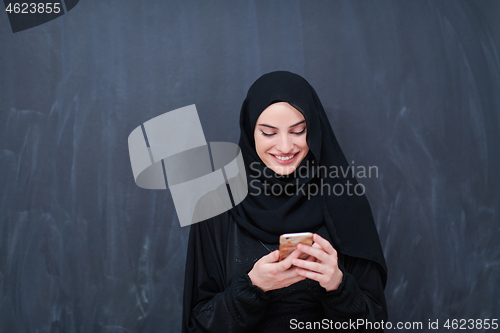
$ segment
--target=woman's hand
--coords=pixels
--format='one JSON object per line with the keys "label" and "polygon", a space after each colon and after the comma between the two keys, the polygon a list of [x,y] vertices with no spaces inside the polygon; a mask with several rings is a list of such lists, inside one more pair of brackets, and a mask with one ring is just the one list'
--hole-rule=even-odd
{"label": "woman's hand", "polygon": [[248,274],[253,284],[261,289],[265,292],[271,290],[283,288],[305,279],[305,277],[298,274],[296,268],[297,267],[292,267],[292,260],[296,259],[302,252],[295,250],[284,260],[280,262],[277,262],[279,258],[279,250],[276,250],[260,258],[254,265],[252,269]]}
{"label": "woman's hand", "polygon": [[[297,249],[304,253],[311,255],[307,260],[298,259],[298,255],[293,257],[292,264],[297,267],[296,271],[300,276],[314,280],[320,283],[320,285],[328,291],[336,290],[342,282],[343,274],[338,265],[338,259],[337,252],[328,241],[317,234],[313,234],[313,240],[315,243],[311,246],[303,244],[298,244]],[[312,260],[308,259],[315,258]]]}

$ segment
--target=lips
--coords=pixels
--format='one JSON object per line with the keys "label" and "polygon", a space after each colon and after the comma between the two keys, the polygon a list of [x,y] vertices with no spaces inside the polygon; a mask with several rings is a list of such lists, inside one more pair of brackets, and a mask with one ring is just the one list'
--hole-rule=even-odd
{"label": "lips", "polygon": [[299,153],[297,151],[297,153],[285,155],[276,155],[270,154],[278,163],[283,164],[290,164],[294,162],[296,158]]}

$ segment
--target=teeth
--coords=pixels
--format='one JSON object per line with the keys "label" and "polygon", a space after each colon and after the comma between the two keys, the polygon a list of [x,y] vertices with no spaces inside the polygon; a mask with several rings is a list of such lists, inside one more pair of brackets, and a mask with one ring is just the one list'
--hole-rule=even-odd
{"label": "teeth", "polygon": [[292,155],[287,157],[283,157],[275,155],[279,160],[286,161],[294,157],[296,155]]}

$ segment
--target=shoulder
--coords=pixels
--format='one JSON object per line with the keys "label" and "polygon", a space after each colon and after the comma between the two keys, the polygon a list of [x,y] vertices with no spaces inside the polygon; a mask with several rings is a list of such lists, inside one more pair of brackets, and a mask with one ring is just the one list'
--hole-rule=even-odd
{"label": "shoulder", "polygon": [[190,226],[190,243],[194,242],[204,244],[210,243],[218,248],[220,248],[227,243],[229,236],[229,231],[231,227],[235,223],[229,210],[220,214],[202,221],[195,223]]}
{"label": "shoulder", "polygon": [[205,192],[206,193],[197,199],[192,212],[192,223],[195,224],[201,221],[221,220],[223,221],[227,220],[227,212],[233,208],[226,185],[226,182],[213,190]]}

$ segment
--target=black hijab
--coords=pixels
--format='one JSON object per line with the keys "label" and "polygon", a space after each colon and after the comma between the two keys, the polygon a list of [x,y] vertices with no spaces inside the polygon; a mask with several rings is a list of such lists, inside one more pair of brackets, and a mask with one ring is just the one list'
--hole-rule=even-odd
{"label": "black hijab", "polygon": [[[267,243],[278,243],[280,235],[284,233],[309,231],[314,232],[325,225],[335,248],[343,254],[376,261],[381,269],[382,279],[385,287],[387,268],[369,204],[364,194],[360,195],[353,194],[352,190],[357,183],[351,172],[344,174],[340,170],[348,170],[349,165],[336,139],[320,100],[311,85],[301,76],[286,71],[276,71],[261,76],[250,88],[242,106],[240,118],[241,137],[239,143],[244,158],[250,194],[232,212],[238,225],[255,237]],[[254,131],[257,120],[263,110],[275,102],[287,102],[301,112],[306,120],[307,132],[306,140],[309,147],[309,152],[295,172],[287,176],[275,175],[273,171],[266,167],[257,154],[255,147]],[[348,181],[351,185],[351,196],[346,189]],[[335,167],[339,173],[331,174]],[[339,194],[342,187],[343,193]]]}

